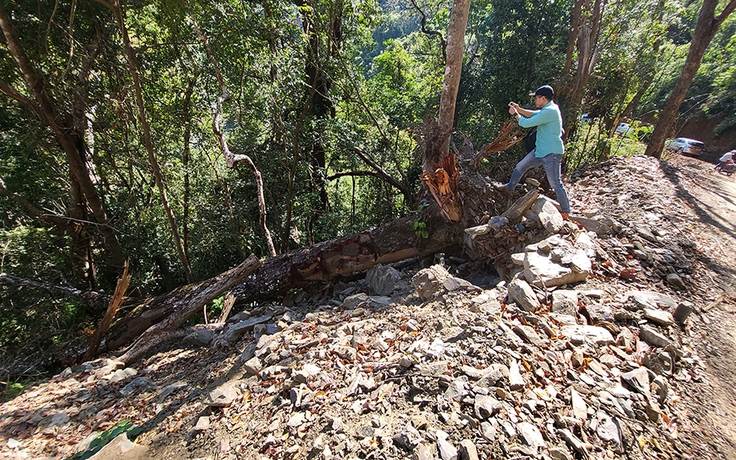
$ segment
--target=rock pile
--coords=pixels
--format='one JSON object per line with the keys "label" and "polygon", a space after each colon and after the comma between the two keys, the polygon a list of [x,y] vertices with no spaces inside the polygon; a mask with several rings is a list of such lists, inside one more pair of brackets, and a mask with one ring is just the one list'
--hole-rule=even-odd
{"label": "rock pile", "polygon": [[[564,220],[546,198],[539,199],[516,225],[520,243],[509,260],[509,280],[478,286],[458,277],[447,263],[398,271],[391,267],[374,267],[363,281],[336,285],[332,295],[299,307],[264,306],[241,312],[224,325],[202,328],[178,346],[139,363],[136,370],[111,360],[100,360],[70,369],[3,406],[0,430],[5,439],[1,458],[60,457],[86,450],[93,436],[137,412],[134,423],[144,428],[135,445],[148,447],[138,458],[313,459],[403,458],[424,459],[532,458],[561,460],[581,458],[672,459],[698,455],[700,447],[687,444],[677,435],[688,423],[681,418],[680,394],[700,378],[701,362],[689,343],[688,316],[697,306],[685,298],[693,286],[691,254],[698,248],[672,223],[688,217],[683,209],[665,207],[645,193],[609,188],[603,175],[594,171],[578,178],[577,188],[596,187],[623,210],[626,200],[637,199],[637,219],[627,219],[628,209],[614,216],[590,205],[588,215]],[[657,164],[651,159],[630,159],[617,165],[622,173],[654,174]]]}

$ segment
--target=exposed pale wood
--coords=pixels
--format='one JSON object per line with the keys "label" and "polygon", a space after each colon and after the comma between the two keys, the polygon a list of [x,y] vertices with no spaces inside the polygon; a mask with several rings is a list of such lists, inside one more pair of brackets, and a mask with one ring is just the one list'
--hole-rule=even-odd
{"label": "exposed pale wood", "polygon": [[503,213],[502,216],[508,219],[510,223],[517,223],[525,213],[539,197],[539,193],[537,189],[532,189],[523,196],[514,202],[512,206]]}
{"label": "exposed pale wood", "polygon": [[117,283],[112,299],[109,304],[106,312],[93,335],[87,350],[84,356],[85,361],[91,360],[96,355],[102,340],[108,331],[111,324],[124,299],[125,293],[130,283],[129,268],[129,264],[126,262],[123,273]]}
{"label": "exposed pale wood", "polygon": [[118,358],[125,363],[133,362],[145,353],[161,343],[200,309],[204,305],[228,291],[236,284],[241,281],[260,267],[261,263],[255,255],[251,256],[238,266],[206,282],[199,284],[198,288],[193,288],[174,305],[170,305],[166,316],[146,329],[128,349]]}

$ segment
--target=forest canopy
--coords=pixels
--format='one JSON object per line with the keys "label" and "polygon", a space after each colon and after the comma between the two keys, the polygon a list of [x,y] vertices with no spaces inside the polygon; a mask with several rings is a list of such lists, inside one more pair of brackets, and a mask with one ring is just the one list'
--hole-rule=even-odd
{"label": "forest canopy", "polygon": [[[78,292],[111,294],[125,262],[132,268],[130,296],[145,298],[221,273],[255,254],[261,258],[373,227],[416,211],[423,163],[415,132],[428,117],[438,117],[451,2],[403,0],[373,1],[136,1],[46,2],[23,0],[0,5],[0,22],[4,36],[0,46],[0,273],[0,343],[4,351],[45,350],[87,335],[104,311],[104,301]],[[529,105],[528,92],[543,83],[556,86],[568,136],[565,164],[568,171],[619,154],[640,153],[684,66],[700,10],[700,2],[649,0],[570,1],[477,0],[471,3],[455,122],[457,144],[465,134],[478,147],[492,140],[507,117],[509,100]],[[736,125],[736,18],[729,16],[714,36],[680,110],[673,135],[690,119],[712,120],[714,137],[733,132]],[[505,176],[523,151],[518,146],[486,159],[481,166],[491,178]],[[622,120],[635,127],[624,139],[614,131]]]}

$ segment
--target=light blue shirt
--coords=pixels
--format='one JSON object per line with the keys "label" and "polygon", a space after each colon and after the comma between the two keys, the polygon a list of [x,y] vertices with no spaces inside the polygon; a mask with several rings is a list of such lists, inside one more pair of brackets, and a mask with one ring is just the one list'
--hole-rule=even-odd
{"label": "light blue shirt", "polygon": [[535,156],[539,158],[552,154],[564,154],[564,145],[561,138],[562,132],[562,117],[558,106],[552,100],[540,110],[536,111],[528,118],[521,116],[518,121],[519,126],[526,128],[537,127],[536,147]]}

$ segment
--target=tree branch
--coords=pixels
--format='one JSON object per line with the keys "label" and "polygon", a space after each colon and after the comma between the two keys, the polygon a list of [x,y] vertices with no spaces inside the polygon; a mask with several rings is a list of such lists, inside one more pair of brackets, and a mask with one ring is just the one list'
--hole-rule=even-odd
{"label": "tree branch", "polygon": [[66,297],[80,298],[87,304],[96,309],[101,308],[110,301],[110,296],[103,293],[92,291],[84,291],[71,287],[62,286],[41,281],[25,279],[4,273],[0,273],[0,286],[4,286],[14,288],[26,288],[38,290],[44,290],[56,295],[60,294]]}
{"label": "tree branch", "polygon": [[345,172],[340,172],[327,176],[326,179],[330,181],[338,179],[342,177],[362,177],[364,176],[382,178],[379,174],[374,171],[343,171]]}
{"label": "tree branch", "polygon": [[261,227],[271,257],[276,256],[276,252],[270,232],[267,226],[267,210],[265,202],[263,180],[260,172],[253,161],[248,155],[242,154],[235,155],[230,150],[224,134],[220,128],[220,123],[223,104],[232,96],[225,83],[219,68],[219,65],[213,54],[209,44],[208,38],[202,33],[196,21],[192,20],[195,31],[202,41],[212,64],[221,90],[221,94],[217,99],[217,103],[215,112],[213,116],[213,123],[212,128],[219,141],[221,149],[225,157],[227,166],[232,169],[238,162],[245,162],[255,177],[257,186],[260,219],[259,219]]}
{"label": "tree branch", "polygon": [[421,17],[421,29],[423,33],[427,35],[439,37],[440,42],[442,51],[443,61],[446,61],[446,52],[447,44],[445,39],[443,35],[440,31],[427,29],[426,25],[427,17],[414,0],[410,0],[412,4]]}
{"label": "tree branch", "polygon": [[414,198],[409,188],[405,185],[398,181],[389,174],[379,165],[368,154],[357,148],[353,148],[353,151],[369,166],[377,173],[377,176],[396,188],[403,194],[408,203],[412,203]]}

